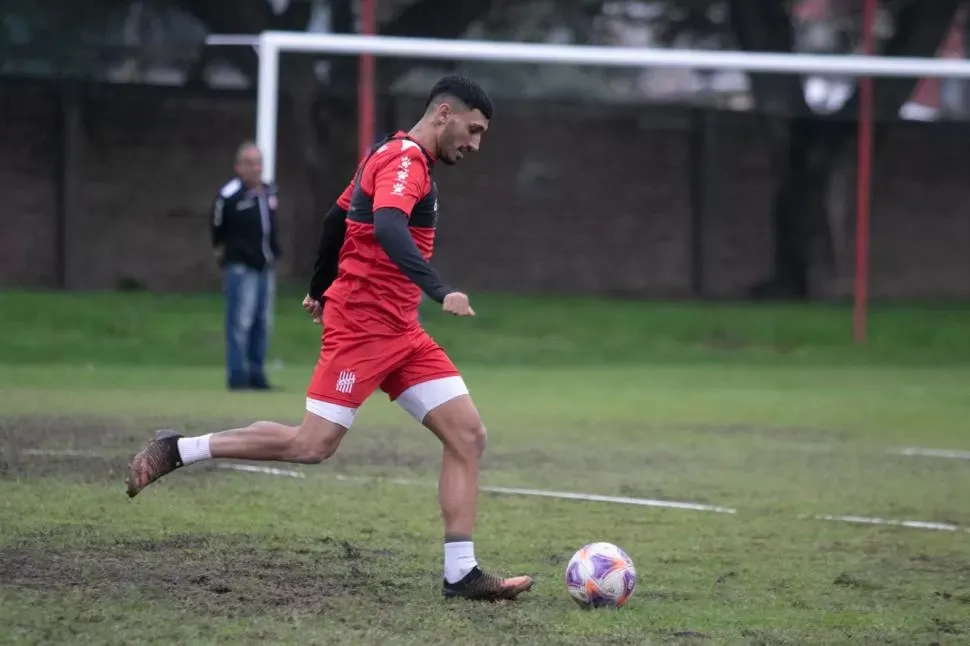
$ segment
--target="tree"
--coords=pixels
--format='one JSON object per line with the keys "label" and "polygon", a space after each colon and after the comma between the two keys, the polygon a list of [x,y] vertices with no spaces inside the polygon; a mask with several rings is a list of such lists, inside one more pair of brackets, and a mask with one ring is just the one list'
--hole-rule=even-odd
{"label": "tree", "polygon": [[[772,278],[752,288],[753,296],[806,299],[810,294],[812,266],[831,274],[834,268],[835,233],[831,224],[829,199],[841,170],[848,167],[845,163],[857,131],[858,97],[854,83],[852,96],[832,115],[816,115],[806,103],[800,75],[751,74],[752,90],[758,110],[765,122],[774,168],[778,169],[771,208],[775,238]],[[686,31],[720,33],[735,47],[748,51],[771,52],[795,52],[796,36],[791,2],[766,2],[762,0],[728,0],[724,3],[701,0],[675,1],[677,19],[667,26],[667,37]],[[885,56],[933,57],[956,16],[961,0],[898,0],[881,2],[881,8],[893,27],[891,35],[878,41],[878,53]],[[874,143],[879,144],[920,80],[916,77],[874,80],[874,112],[878,120]],[[860,39],[861,25],[857,15],[849,15],[848,46],[851,50]],[[712,5],[726,5],[728,22],[716,24],[710,20]]]}

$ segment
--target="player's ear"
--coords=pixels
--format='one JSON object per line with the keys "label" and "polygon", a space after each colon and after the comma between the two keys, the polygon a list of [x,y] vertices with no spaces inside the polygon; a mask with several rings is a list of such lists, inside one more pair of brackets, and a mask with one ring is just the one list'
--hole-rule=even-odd
{"label": "player's ear", "polygon": [[437,126],[444,126],[451,117],[453,113],[453,107],[446,101],[439,104],[435,112],[435,122]]}

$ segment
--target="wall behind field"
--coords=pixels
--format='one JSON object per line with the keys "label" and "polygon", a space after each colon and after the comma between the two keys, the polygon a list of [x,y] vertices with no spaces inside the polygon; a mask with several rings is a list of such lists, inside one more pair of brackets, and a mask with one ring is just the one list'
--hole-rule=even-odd
{"label": "wall behind field", "polygon": [[[471,290],[616,294],[681,297],[691,294],[690,253],[689,117],[682,111],[513,103],[504,102],[479,154],[455,168],[443,167],[435,174],[441,190],[441,216],[436,263],[449,279]],[[21,84],[0,94],[0,191],[4,196],[3,233],[0,242],[0,286],[55,287],[58,277],[60,201],[70,204],[65,273],[71,289],[112,289],[124,283],[151,289],[190,291],[216,288],[219,282],[208,241],[208,209],[217,190],[230,177],[232,152],[239,141],[251,136],[255,118],[252,98],[240,95],[193,95],[133,87],[87,88],[80,100],[82,153],[73,173],[76,189],[62,193],[63,115],[57,96],[45,87]],[[970,126],[899,124],[877,158],[872,229],[872,296],[879,298],[970,297],[970,227],[967,142]],[[766,277],[771,264],[770,230],[771,168],[759,123],[749,114],[718,117],[715,197],[705,229],[705,283],[712,297],[741,297],[749,285]],[[286,253],[283,275],[305,277],[310,263],[317,223],[296,132],[281,118],[278,168]],[[400,104],[405,128],[416,114],[417,105]]]}

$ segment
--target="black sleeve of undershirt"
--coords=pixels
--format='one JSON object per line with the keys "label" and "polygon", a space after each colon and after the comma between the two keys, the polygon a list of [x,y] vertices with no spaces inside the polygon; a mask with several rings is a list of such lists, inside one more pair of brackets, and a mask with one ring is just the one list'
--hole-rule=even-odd
{"label": "black sleeve of undershirt", "polygon": [[408,229],[407,216],[402,210],[389,207],[378,209],[374,215],[375,237],[388,256],[409,279],[417,285],[431,298],[439,303],[443,302],[445,296],[455,290],[443,283],[437,272],[422,256]]}
{"label": "black sleeve of undershirt", "polygon": [[313,298],[322,300],[323,294],[335,279],[337,275],[338,261],[345,234],[347,212],[335,204],[324,217],[318,249],[308,293]]}

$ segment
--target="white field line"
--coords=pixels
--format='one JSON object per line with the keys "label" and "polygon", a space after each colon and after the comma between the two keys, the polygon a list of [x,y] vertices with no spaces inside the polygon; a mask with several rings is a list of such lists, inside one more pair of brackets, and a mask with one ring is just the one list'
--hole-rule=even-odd
{"label": "white field line", "polygon": [[970,529],[964,529],[952,524],[947,523],[923,521],[892,520],[870,517],[847,515],[817,515],[812,518],[819,520],[843,522],[861,524],[867,524],[893,526],[941,531],[948,531],[965,532],[970,533]]}
{"label": "white field line", "polygon": [[735,514],[736,510],[731,508],[688,502],[684,502],[639,498],[609,496],[594,494],[552,491],[529,489],[483,486],[480,490],[492,493],[544,497],[561,499],[574,500],[655,507],[670,508],[731,514]]}
{"label": "white field line", "polygon": [[424,482],[400,478],[387,478],[367,476],[358,476],[342,474],[330,474],[335,479],[344,482],[357,482],[386,483],[410,486],[419,485],[431,486],[435,483],[429,482]]}
{"label": "white field line", "polygon": [[[480,491],[500,494],[517,495],[620,504],[736,514],[737,510],[731,508],[695,503],[581,493],[489,486],[481,486]],[[948,523],[906,520],[895,520],[853,515],[816,515],[800,517],[817,520],[901,527],[939,531],[970,532],[970,528],[964,528]],[[306,478],[306,473],[292,470],[237,463],[219,463],[217,467],[242,472],[297,478]],[[106,458],[115,457],[112,453],[69,449],[25,449],[20,454],[44,457],[75,457]],[[406,479],[332,474],[336,480],[350,482],[380,482],[409,486],[430,486],[435,483]]]}
{"label": "white field line", "polygon": [[[610,496],[595,494],[490,486],[485,485],[478,489],[483,492],[501,494],[543,497],[559,499],[598,502],[656,507],[671,508],[732,514],[736,513],[735,509],[696,503],[625,497]],[[343,481],[385,482],[392,484],[407,485],[411,486],[420,485],[430,486],[435,483],[414,480],[373,478],[365,476],[358,476],[336,475],[336,479]]]}
{"label": "white field line", "polygon": [[914,457],[932,457],[949,459],[970,460],[970,451],[962,450],[937,449],[913,447],[907,447],[893,450],[889,452],[898,455]]}
{"label": "white field line", "polygon": [[221,468],[245,472],[296,478],[306,478],[304,473],[292,470],[258,466],[254,465],[229,463],[219,463],[217,467]]}

